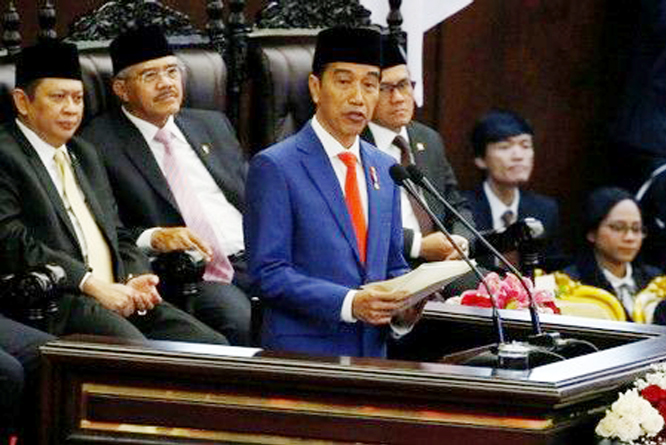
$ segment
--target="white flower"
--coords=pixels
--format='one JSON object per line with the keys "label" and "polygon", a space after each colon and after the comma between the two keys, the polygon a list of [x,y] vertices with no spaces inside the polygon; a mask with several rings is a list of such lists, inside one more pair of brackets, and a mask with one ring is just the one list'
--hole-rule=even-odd
{"label": "white flower", "polygon": [[646,400],[641,397],[637,389],[633,388],[620,395],[617,401],[612,404],[611,409],[606,412],[606,416],[599,422],[595,431],[599,435],[603,437],[611,437],[618,438],[623,441],[628,442],[636,440],[643,436],[651,437],[660,432],[664,425],[664,420],[656,409]]}
{"label": "white flower", "polygon": [[666,363],[661,363],[651,366],[652,372],[649,373],[642,378],[637,380],[634,386],[640,390],[641,390],[651,385],[656,385],[662,388],[666,388]]}
{"label": "white flower", "polygon": [[653,409],[651,413],[643,417],[641,424],[643,428],[646,432],[649,437],[652,437],[658,434],[663,428],[665,423],[663,418],[657,410]]}

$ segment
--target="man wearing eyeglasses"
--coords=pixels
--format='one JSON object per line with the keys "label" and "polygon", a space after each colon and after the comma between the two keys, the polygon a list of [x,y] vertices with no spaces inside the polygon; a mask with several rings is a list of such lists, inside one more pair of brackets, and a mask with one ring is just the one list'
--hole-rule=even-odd
{"label": "man wearing eyeglasses", "polygon": [[[413,85],[406,62],[404,51],[387,37],[383,35],[382,44],[382,67],[379,99],[371,121],[361,136],[403,164],[415,164],[438,188],[440,192],[469,222],[473,223],[472,213],[465,199],[459,191],[457,181],[451,165],[446,158],[442,139],[436,131],[418,122],[412,120],[415,107],[413,95]],[[402,191],[402,215],[405,257],[413,263],[428,261],[438,261],[458,258],[458,253],[442,233],[436,230],[424,211],[410,201],[407,193]],[[471,234],[459,221],[447,213],[446,209],[429,195],[424,195],[428,204],[453,234],[454,238],[463,249],[467,250]]]}
{"label": "man wearing eyeglasses", "polygon": [[162,31],[154,25],[130,30],[118,36],[110,45],[114,76],[111,87],[123,106],[97,118],[84,129],[82,136],[95,143],[100,150],[114,190],[123,224],[132,229],[138,246],[158,252],[165,252],[194,249],[200,251],[208,261],[200,293],[185,303],[196,317],[223,334],[235,345],[248,345],[250,340],[250,302],[243,289],[249,289],[249,280],[245,279],[244,243],[242,225],[246,164],[232,126],[225,116],[218,112],[181,108],[184,93],[182,69]]}

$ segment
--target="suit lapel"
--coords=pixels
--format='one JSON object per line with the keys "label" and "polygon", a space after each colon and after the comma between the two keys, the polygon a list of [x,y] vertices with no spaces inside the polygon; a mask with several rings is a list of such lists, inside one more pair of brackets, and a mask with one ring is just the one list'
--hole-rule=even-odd
{"label": "suit lapel", "polygon": [[315,187],[324,198],[337,224],[355,253],[358,263],[362,265],[355,234],[344,196],[340,187],[330,185],[338,185],[338,180],[332,166],[321,143],[308,123],[297,142],[299,151],[303,154],[300,161]]}
{"label": "suit lapel", "polygon": [[393,203],[391,197],[385,197],[382,195],[393,191],[392,184],[388,183],[384,184],[379,169],[377,160],[373,152],[361,143],[360,151],[364,169],[367,193],[368,209],[368,226],[366,257],[366,265],[371,263],[376,254],[379,250],[379,244],[388,235],[382,232],[381,215],[384,214],[383,204],[388,203]]}
{"label": "suit lapel", "polygon": [[67,227],[67,231],[71,239],[78,245],[79,243],[76,233],[63,202],[63,200],[54,184],[52,179],[34,148],[32,146],[17,127],[14,127],[13,130],[15,138],[26,155],[28,161],[35,172],[55,209],[55,210],[62,222]]}
{"label": "suit lapel", "polygon": [[207,130],[200,120],[189,118],[181,113],[176,116],[175,121],[178,127],[184,135],[190,145],[221,190],[225,193],[225,196],[229,199],[231,191],[238,189],[237,181],[230,174],[228,168],[225,168],[224,161],[221,157],[220,147],[216,147],[209,135]]}
{"label": "suit lapel", "polygon": [[122,141],[120,145],[126,156],[135,166],[138,172],[144,176],[155,191],[159,195],[168,202],[177,210],[178,206],[171,192],[169,185],[158,164],[151,150],[140,131],[136,127],[124,114],[121,110],[118,110],[119,118],[113,121],[121,123],[116,133]]}
{"label": "suit lapel", "polygon": [[479,217],[479,221],[477,221],[480,229],[486,229],[488,230],[493,229],[492,213],[489,202],[486,195],[483,190],[483,187],[479,187],[474,191],[477,195],[477,201],[480,211],[476,213]]}
{"label": "suit lapel", "polygon": [[86,204],[97,224],[104,236],[111,251],[113,251],[111,240],[111,232],[116,227],[109,227],[110,221],[108,220],[96,197],[94,190],[89,181],[79,162],[75,143],[70,142],[70,147],[69,151],[71,162],[73,172]]}
{"label": "suit lapel", "polygon": [[[430,171],[428,159],[427,146],[415,129],[411,122],[406,127],[409,139],[410,150],[415,164],[418,168],[427,178],[431,178],[435,177]],[[442,221],[445,217],[445,208],[429,193],[423,193],[423,196],[430,209],[434,211]],[[443,192],[438,185],[438,189],[441,193]]]}

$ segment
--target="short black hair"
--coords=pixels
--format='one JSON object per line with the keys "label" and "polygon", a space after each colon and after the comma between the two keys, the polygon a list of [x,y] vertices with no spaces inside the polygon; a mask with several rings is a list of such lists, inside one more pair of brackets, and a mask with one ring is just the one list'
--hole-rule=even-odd
{"label": "short black hair", "polygon": [[488,144],[501,141],[513,136],[524,134],[534,135],[533,129],[527,120],[513,111],[498,109],[493,109],[477,120],[471,133],[471,141],[475,158],[483,158],[486,152],[486,148]]}
{"label": "short black hair", "polygon": [[585,212],[583,216],[583,223],[584,235],[597,229],[601,223],[618,203],[625,200],[630,200],[638,205],[633,195],[628,191],[618,187],[600,187],[591,192],[587,199],[586,203]]}
{"label": "short black hair", "polygon": [[32,101],[35,99],[36,91],[39,86],[44,80],[44,78],[39,78],[41,79],[36,79],[31,81],[21,89],[25,92],[29,99]]}

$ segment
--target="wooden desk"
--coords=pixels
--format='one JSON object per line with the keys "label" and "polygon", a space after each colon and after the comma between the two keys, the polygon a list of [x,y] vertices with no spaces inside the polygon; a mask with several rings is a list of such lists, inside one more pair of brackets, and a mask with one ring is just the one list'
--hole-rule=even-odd
{"label": "wooden desk", "polygon": [[[42,347],[46,362],[42,411],[44,416],[42,444],[153,444],[160,443],[319,444],[358,443],[407,444],[558,444],[591,443],[593,426],[619,388],[655,362],[666,359],[666,329],[655,327],[580,319],[572,320],[545,317],[544,326],[578,334],[587,338],[603,338],[607,347],[599,352],[521,372],[429,362],[311,357],[248,350],[172,342],[124,342],[92,337],[74,337],[57,340]],[[468,308],[456,312],[433,304],[422,326],[434,333],[438,328],[452,335],[438,338],[440,343],[455,343],[455,331],[462,338],[476,336],[478,345],[489,340],[481,335],[490,324],[487,314]],[[529,330],[529,321],[520,314],[506,317],[511,331]]]}

